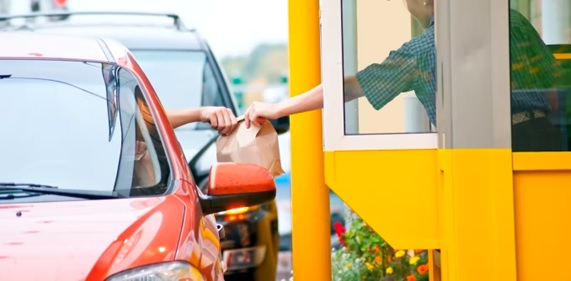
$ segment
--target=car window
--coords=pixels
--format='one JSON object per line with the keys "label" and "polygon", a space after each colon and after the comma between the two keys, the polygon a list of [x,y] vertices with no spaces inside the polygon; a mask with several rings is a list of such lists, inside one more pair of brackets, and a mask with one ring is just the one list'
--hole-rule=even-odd
{"label": "car window", "polygon": [[[206,52],[198,51],[175,51],[153,50],[132,50],[134,55],[156,91],[165,109],[181,109],[196,108],[200,106],[224,106],[222,95],[218,82],[215,77],[213,70],[207,60]],[[191,129],[210,128],[207,125],[194,123],[179,127],[180,130]]]}
{"label": "car window", "polygon": [[0,147],[0,182],[36,183],[57,186],[61,189],[104,191],[118,191],[125,195],[134,194],[132,190],[147,187],[165,187],[169,174],[169,167],[165,152],[153,118],[136,80],[128,71],[99,63],[39,60],[3,60],[0,64],[0,119],[0,133],[2,140]]}

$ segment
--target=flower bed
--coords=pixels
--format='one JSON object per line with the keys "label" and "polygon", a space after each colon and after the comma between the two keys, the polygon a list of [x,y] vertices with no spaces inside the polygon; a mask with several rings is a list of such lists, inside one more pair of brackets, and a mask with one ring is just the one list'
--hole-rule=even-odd
{"label": "flower bed", "polygon": [[360,218],[357,218],[352,221],[348,231],[339,222],[334,225],[336,231],[341,245],[340,249],[332,252],[332,281],[338,281],[428,281],[428,258],[426,250],[405,250],[399,249],[395,250],[374,231]]}

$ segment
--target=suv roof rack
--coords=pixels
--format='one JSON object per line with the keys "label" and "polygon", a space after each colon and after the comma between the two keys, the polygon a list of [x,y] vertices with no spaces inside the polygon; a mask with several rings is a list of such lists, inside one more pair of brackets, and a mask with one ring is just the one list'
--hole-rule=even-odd
{"label": "suv roof rack", "polygon": [[164,17],[171,18],[174,24],[177,29],[186,29],[179,16],[179,15],[171,13],[164,13],[142,12],[118,11],[77,11],[75,12],[37,12],[25,14],[9,15],[0,15],[0,22],[18,18],[22,18],[26,19],[42,17],[65,17],[91,15],[106,15],[129,16],[139,16],[160,17]]}

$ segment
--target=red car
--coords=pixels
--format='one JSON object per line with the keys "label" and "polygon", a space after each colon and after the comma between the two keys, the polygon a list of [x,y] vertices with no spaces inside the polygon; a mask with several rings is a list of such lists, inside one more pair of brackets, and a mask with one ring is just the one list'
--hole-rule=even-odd
{"label": "red car", "polygon": [[74,280],[120,281],[135,280],[223,280],[224,266],[221,259],[219,238],[223,235],[212,214],[228,209],[256,205],[274,200],[275,184],[268,171],[256,165],[227,163],[212,165],[206,194],[202,193],[195,183],[182,150],[158,98],[147,78],[129,51],[117,41],[19,32],[0,32],[0,81],[0,130],[2,139],[0,149],[0,220],[3,226],[0,230],[0,277],[1,281],[24,280]]}

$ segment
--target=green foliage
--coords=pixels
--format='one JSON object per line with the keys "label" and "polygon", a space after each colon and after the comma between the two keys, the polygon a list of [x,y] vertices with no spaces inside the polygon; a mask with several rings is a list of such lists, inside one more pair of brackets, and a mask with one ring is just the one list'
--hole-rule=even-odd
{"label": "green foliage", "polygon": [[360,280],[369,281],[428,281],[427,263],[428,261],[427,251],[421,250],[395,250],[381,237],[373,230],[361,219],[357,218],[352,223],[346,233],[339,224],[336,227],[340,241],[344,246],[340,249],[332,253],[332,281],[356,281]]}

